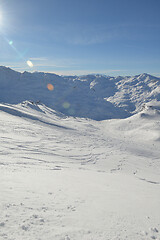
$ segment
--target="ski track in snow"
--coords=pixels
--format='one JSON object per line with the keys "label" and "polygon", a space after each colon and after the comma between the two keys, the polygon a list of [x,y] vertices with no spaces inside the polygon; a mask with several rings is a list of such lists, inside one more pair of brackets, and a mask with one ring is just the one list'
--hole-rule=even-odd
{"label": "ski track in snow", "polygon": [[[153,139],[147,139],[145,134],[148,128],[148,120],[136,116],[123,120],[113,120],[97,122],[93,120],[67,117],[60,117],[43,105],[38,105],[37,110],[18,105],[10,105],[0,104],[0,212],[0,240],[45,240],[114,240],[139,240],[160,239],[160,185],[160,143],[154,135],[154,127],[158,127],[159,119],[149,122],[153,129],[150,133]],[[136,124],[138,130],[132,131]],[[143,120],[143,129],[139,128],[142,124]]]}

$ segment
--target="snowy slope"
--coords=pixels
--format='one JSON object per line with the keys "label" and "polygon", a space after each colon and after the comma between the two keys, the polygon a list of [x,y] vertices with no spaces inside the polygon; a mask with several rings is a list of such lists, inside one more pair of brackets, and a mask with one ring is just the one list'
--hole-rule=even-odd
{"label": "snowy slope", "polygon": [[[40,102],[57,111],[64,113],[65,115],[78,117],[89,118],[97,120],[124,118],[128,117],[141,110],[144,104],[153,100],[160,101],[160,79],[147,74],[143,74],[133,77],[113,77],[98,75],[91,75],[76,77],[64,77],[53,74],[36,72],[32,73],[27,72],[19,73],[8,68],[4,67],[0,67],[0,102],[15,104],[28,100],[35,102]],[[55,87],[53,91],[49,91],[47,88],[47,84],[51,84]]]}
{"label": "snowy slope", "polygon": [[[160,147],[160,79],[147,74],[143,74],[133,77],[114,77],[95,75],[64,77],[53,74],[36,72],[32,73],[26,72],[20,73],[5,67],[0,67],[0,214],[0,240],[98,240],[139,240],[160,239]],[[47,84],[53,84],[52,91],[48,91]]]}
{"label": "snowy slope", "polygon": [[115,95],[110,97],[107,101],[110,101],[116,105],[122,107],[131,112],[137,112],[141,110],[144,106],[144,104],[154,100],[160,101],[160,79],[156,77],[152,76],[148,74],[140,74],[140,75],[133,77],[126,77],[118,80],[116,84],[118,90]]}
{"label": "snowy slope", "polygon": [[0,225],[0,239],[25,240],[45,239],[66,240],[114,240],[120,239],[139,240],[160,239],[160,223],[159,219],[160,205],[160,157],[160,104],[155,101],[146,105],[142,111],[126,119],[108,120],[98,122],[90,119],[68,117],[51,109],[40,103],[34,104],[27,101],[19,104],[0,104],[0,210],[1,214]]}

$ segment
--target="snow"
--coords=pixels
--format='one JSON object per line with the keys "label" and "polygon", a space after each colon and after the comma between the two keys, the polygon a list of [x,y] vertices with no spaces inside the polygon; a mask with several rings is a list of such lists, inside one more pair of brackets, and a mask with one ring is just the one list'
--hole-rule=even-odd
{"label": "snow", "polygon": [[[0,240],[36,240],[98,240],[122,240],[126,239],[133,240],[139,240],[160,239],[160,223],[159,219],[160,203],[160,104],[157,98],[159,91],[152,98],[145,98],[146,103],[141,105],[141,111],[136,110],[134,116],[131,112],[126,119],[121,111],[117,113],[117,119],[112,119],[100,121],[87,118],[80,118],[76,116],[68,116],[63,112],[45,105],[42,101],[38,102],[37,93],[30,89],[31,81],[28,76],[33,77],[34,74],[26,73],[26,79],[23,83],[26,92],[18,85],[22,92],[12,95],[16,88],[9,89],[9,95],[4,96],[7,90],[4,86],[1,90],[0,117],[0,219]],[[78,77],[87,81],[75,80],[69,84],[79,83],[79,89],[78,101],[85,88],[90,92],[94,88],[98,97],[102,93],[103,97],[108,97],[101,84],[96,82],[100,77],[103,83],[105,77],[95,76]],[[131,84],[131,77],[108,80],[116,83],[117,88],[122,87],[120,96],[134,88]],[[141,79],[149,83],[150,76],[144,74],[138,77],[138,82],[132,77],[134,84],[140,84]],[[138,97],[139,91],[135,90],[134,105],[139,106],[145,95]],[[61,91],[65,84],[65,78],[57,76],[57,82],[63,80],[57,88]],[[158,87],[160,82],[156,79],[153,89],[147,90],[151,96],[152,91]],[[35,98],[26,100],[21,97],[18,103],[19,96],[26,96],[30,93]],[[39,87],[38,91],[44,95],[50,92]],[[19,80],[15,76],[14,87]],[[46,96],[46,102],[50,102],[51,98]],[[115,98],[118,92],[111,91]],[[34,73],[42,77],[44,73]],[[2,67],[3,71],[11,71]],[[43,86],[43,81],[40,81],[39,85]],[[108,90],[108,95],[111,88],[112,82]],[[92,105],[86,105],[87,110]],[[32,88],[36,89],[36,82]],[[68,98],[73,97],[72,93]],[[123,119],[119,119],[122,114]]]}
{"label": "snow", "polygon": [[[0,102],[6,103],[17,104],[23,101],[29,100],[33,102],[40,102],[53,109],[66,115],[75,117],[90,118],[96,120],[115,119],[128,117],[140,111],[143,104],[155,100],[160,101],[160,79],[147,74],[143,74],[133,77],[112,77],[100,75],[90,75],[78,77],[78,76],[71,77],[59,76],[55,74],[36,72],[31,73],[27,72],[21,73],[17,72],[5,67],[0,67]],[[48,84],[52,84],[54,91],[49,91],[47,87]]]}

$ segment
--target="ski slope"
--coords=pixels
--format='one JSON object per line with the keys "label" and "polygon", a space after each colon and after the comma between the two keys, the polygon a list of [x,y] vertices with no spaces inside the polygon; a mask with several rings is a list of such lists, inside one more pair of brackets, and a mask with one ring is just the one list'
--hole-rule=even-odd
{"label": "ski slope", "polygon": [[48,107],[41,103],[34,104],[28,100],[18,104],[0,103],[0,213],[0,240],[17,240],[93,240],[139,240],[160,239],[160,136],[160,104],[156,100],[145,105],[143,110],[125,119],[115,119],[100,121],[85,118],[69,117]]}

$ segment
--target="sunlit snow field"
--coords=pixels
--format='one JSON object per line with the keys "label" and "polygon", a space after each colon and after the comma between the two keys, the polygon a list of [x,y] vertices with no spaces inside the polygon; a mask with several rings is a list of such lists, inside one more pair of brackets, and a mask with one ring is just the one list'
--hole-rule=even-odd
{"label": "sunlit snow field", "polygon": [[147,106],[140,112],[128,118],[124,119],[97,121],[89,119],[68,117],[49,108],[42,104],[33,104],[27,101],[21,104],[0,104],[0,232],[0,239],[15,240],[101,240],[125,240],[160,239],[160,111],[159,103],[151,106]]}

